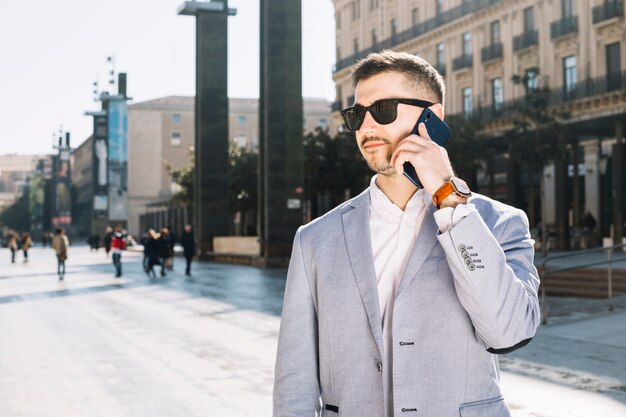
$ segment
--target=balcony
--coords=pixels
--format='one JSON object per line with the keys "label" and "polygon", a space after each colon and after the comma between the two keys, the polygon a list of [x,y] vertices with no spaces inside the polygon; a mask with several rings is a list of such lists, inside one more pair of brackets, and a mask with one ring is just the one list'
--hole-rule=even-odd
{"label": "balcony", "polygon": [[610,1],[605,1],[605,3],[601,5],[593,7],[592,12],[592,21],[594,24],[602,22],[610,19],[616,17],[624,17],[624,7],[623,0],[612,0]]}
{"label": "balcony", "polygon": [[342,108],[341,104],[342,104],[340,100],[333,102],[331,105],[331,112],[337,112],[341,110]]}
{"label": "balcony", "polygon": [[551,39],[555,39],[569,34],[578,32],[578,17],[571,15],[569,16],[565,16],[561,19],[557,21],[551,23],[550,30],[551,28]]}
{"label": "balcony", "polygon": [[471,68],[472,67],[473,55],[471,54],[466,54],[461,56],[453,59],[453,70],[455,71],[467,68]]}
{"label": "balcony", "polygon": [[492,60],[502,58],[503,54],[503,47],[502,43],[496,43],[481,49],[481,62],[485,63]]}
{"label": "balcony", "polygon": [[536,29],[531,31],[527,32],[517,36],[513,40],[513,47],[514,51],[522,50],[532,46],[538,45],[538,33]]}
{"label": "balcony", "polygon": [[435,68],[439,73],[441,76],[445,76],[446,74],[446,65],[444,64],[439,64],[435,66]]}
{"label": "balcony", "polygon": [[379,42],[375,45],[364,50],[360,51],[353,55],[337,61],[333,67],[333,73],[337,72],[352,65],[360,59],[365,57],[370,53],[392,48],[396,45],[410,40],[423,35],[427,33],[441,28],[442,26],[462,18],[467,15],[487,8],[502,2],[502,0],[469,0],[462,4],[445,11],[440,14],[398,33],[391,37]]}
{"label": "balcony", "polygon": [[[579,81],[574,85],[567,88],[563,87],[558,87],[548,90],[545,94],[550,106],[556,106],[579,99],[587,98],[609,93],[616,91],[626,91],[626,71],[611,73],[601,77],[584,79]],[[524,97],[520,97],[507,101],[498,106],[490,105],[475,108],[474,113],[481,122],[484,123],[498,119],[514,117],[518,113],[520,109],[527,105]]]}

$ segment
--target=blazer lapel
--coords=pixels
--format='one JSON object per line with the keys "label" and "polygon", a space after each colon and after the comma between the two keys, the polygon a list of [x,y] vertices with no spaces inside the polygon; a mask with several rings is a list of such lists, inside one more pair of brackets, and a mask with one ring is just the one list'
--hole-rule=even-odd
{"label": "blazer lapel", "polygon": [[435,207],[429,204],[425,218],[419,232],[407,264],[400,284],[396,296],[396,300],[404,289],[408,287],[416,275],[437,242],[438,227],[434,218]]}
{"label": "blazer lapel", "polygon": [[343,214],[343,228],[350,262],[358,289],[362,300],[375,341],[382,355],[383,350],[382,333],[382,325],[380,315],[377,282],[373,257],[369,224],[370,197],[369,189],[353,199],[347,210]]}

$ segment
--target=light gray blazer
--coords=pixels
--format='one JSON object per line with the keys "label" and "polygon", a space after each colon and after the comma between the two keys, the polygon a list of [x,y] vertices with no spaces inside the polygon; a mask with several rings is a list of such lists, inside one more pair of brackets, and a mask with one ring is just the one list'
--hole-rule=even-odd
{"label": "light gray blazer", "polygon": [[[431,205],[415,243],[397,292],[394,308],[393,333],[393,388],[395,417],[498,417],[511,415],[500,391],[497,353],[504,353],[524,345],[533,337],[540,322],[538,297],[539,278],[533,263],[534,251],[526,216],[522,211],[476,194],[470,199],[479,211],[466,217],[448,232],[440,234],[433,215],[435,208]],[[382,360],[383,356],[382,329],[369,227],[370,196],[368,190],[297,231],[287,278],[276,360],[273,417],[311,417],[315,416],[384,417]]]}

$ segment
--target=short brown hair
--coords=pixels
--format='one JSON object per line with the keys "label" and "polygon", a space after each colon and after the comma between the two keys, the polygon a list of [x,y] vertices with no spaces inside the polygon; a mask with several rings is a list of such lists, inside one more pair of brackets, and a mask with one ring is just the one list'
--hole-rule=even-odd
{"label": "short brown hair", "polygon": [[397,52],[389,50],[385,50],[375,53],[371,53],[365,58],[358,61],[352,68],[352,81],[355,88],[359,81],[386,72],[397,72],[405,75],[410,85],[417,88],[424,88],[426,92],[432,94],[436,100],[444,106],[445,94],[445,85],[442,77],[434,67],[422,58],[405,52]]}

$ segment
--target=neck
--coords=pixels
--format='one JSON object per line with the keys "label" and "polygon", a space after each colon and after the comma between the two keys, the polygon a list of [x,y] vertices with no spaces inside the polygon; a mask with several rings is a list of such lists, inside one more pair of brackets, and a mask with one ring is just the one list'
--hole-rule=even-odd
{"label": "neck", "polygon": [[384,176],[379,174],[376,178],[376,184],[390,200],[394,204],[404,211],[408,203],[408,202],[418,189],[408,179],[403,176]]}

